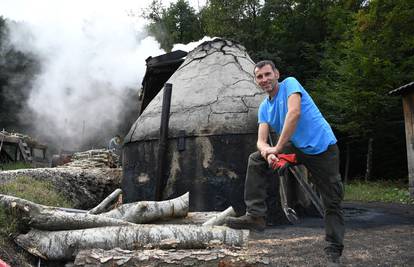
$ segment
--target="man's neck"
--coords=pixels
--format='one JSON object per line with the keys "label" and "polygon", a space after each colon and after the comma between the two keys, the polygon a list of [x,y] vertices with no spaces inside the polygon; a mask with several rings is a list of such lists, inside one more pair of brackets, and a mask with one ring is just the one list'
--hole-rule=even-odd
{"label": "man's neck", "polygon": [[279,86],[277,80],[276,82],[272,89],[268,94],[269,96],[269,100],[273,99],[273,96],[274,98],[277,94],[279,89]]}

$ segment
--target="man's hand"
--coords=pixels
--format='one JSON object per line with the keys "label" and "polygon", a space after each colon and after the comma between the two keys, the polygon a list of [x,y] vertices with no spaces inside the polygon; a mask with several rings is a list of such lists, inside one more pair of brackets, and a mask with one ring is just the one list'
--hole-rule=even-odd
{"label": "man's hand", "polygon": [[275,147],[267,147],[263,149],[260,151],[263,158],[267,160],[268,156],[271,154],[276,155],[282,152],[277,148],[277,146]]}
{"label": "man's hand", "polygon": [[274,163],[275,162],[279,161],[279,160],[275,154],[268,154],[268,157],[267,155],[266,159],[268,163],[269,167],[272,167]]}

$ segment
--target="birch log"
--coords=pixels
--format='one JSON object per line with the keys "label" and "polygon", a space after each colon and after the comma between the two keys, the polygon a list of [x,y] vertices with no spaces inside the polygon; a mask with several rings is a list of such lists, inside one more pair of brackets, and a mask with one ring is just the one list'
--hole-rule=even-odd
{"label": "birch log", "polygon": [[233,208],[231,206],[222,212],[216,215],[207,221],[203,223],[203,227],[204,226],[223,225],[225,223],[225,219],[228,217],[232,216],[232,217],[236,216],[236,214]]}
{"label": "birch log", "polygon": [[110,212],[104,213],[98,215],[83,213],[66,212],[57,207],[53,207],[37,204],[27,200],[15,197],[0,194],[0,204],[7,208],[20,210],[21,222],[29,225],[30,227],[42,230],[68,230],[92,228],[96,227],[111,226],[133,225],[133,223],[143,223],[152,221],[157,219],[169,217],[184,217],[188,212],[189,192],[180,197],[170,200],[158,202],[152,201],[145,201],[127,204],[122,205],[116,209]]}
{"label": "birch log", "polygon": [[118,248],[110,250],[95,249],[89,250],[83,250],[78,253],[74,262],[74,266],[115,267],[113,266],[133,267],[137,266],[154,267],[158,266],[169,267],[196,266],[199,267],[215,267],[219,266],[226,267],[265,267],[271,265],[269,256],[267,251],[260,250],[242,249],[212,247],[207,250],[180,250],[176,249],[172,250],[146,249],[137,251],[123,250]]}
{"label": "birch log", "polygon": [[117,219],[119,219],[135,223],[145,223],[150,222],[164,218],[177,217],[184,217],[188,214],[189,204],[189,192],[177,198],[171,200],[161,201],[142,201],[128,204],[124,204],[117,208],[105,213],[101,213],[101,215]]}
{"label": "birch log", "polygon": [[3,207],[17,211],[12,214],[18,214],[20,222],[33,228],[47,230],[59,230],[80,229],[107,226],[112,226],[133,225],[133,224],[125,221],[108,217],[83,213],[77,213],[61,211],[58,207],[53,207],[42,205],[23,199],[11,196],[0,194],[0,203]]}
{"label": "birch log", "polygon": [[117,199],[120,194],[122,194],[122,190],[118,188],[107,197],[99,204],[88,212],[88,214],[98,214],[103,212],[107,209],[109,205]]}
{"label": "birch log", "polygon": [[78,251],[85,249],[99,248],[107,250],[117,248],[132,250],[143,248],[174,248],[178,249],[205,248],[212,245],[219,245],[242,246],[247,243],[249,232],[246,230],[237,230],[219,226],[209,227],[190,225],[137,225],[135,226],[117,226],[67,231],[56,231],[52,232],[46,231],[32,230],[28,233],[24,235],[20,235],[14,240],[17,244],[25,249],[32,254],[47,260],[69,260],[74,259]]}

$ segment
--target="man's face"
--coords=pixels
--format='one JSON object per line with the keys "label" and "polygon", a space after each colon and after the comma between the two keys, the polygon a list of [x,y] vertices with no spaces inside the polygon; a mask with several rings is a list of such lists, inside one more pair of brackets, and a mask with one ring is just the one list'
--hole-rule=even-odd
{"label": "man's face", "polygon": [[274,71],[270,65],[266,65],[261,68],[256,68],[255,71],[255,80],[258,85],[267,93],[271,93],[275,88],[276,90],[276,84],[279,77],[279,74],[277,70]]}

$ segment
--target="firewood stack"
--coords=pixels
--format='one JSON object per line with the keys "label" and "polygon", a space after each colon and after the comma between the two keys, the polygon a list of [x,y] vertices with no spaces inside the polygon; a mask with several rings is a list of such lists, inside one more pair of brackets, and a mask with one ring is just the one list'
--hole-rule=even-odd
{"label": "firewood stack", "polygon": [[95,149],[93,150],[89,150],[87,151],[74,153],[70,162],[65,164],[64,166],[69,167],[78,167],[86,169],[93,168],[115,168],[119,166],[120,159],[118,155],[111,150],[103,149]]}

